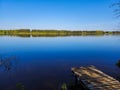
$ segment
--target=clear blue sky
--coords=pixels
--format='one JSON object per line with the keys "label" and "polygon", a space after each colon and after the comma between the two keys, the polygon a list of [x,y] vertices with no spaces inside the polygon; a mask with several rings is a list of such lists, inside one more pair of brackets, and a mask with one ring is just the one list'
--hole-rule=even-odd
{"label": "clear blue sky", "polygon": [[0,29],[17,29],[21,28],[40,29],[61,29],[80,30],[94,30],[92,29],[97,30],[101,29],[104,30],[111,30],[116,28],[117,22],[118,20],[114,17],[113,10],[114,9],[109,8],[109,7],[114,0],[0,0]]}

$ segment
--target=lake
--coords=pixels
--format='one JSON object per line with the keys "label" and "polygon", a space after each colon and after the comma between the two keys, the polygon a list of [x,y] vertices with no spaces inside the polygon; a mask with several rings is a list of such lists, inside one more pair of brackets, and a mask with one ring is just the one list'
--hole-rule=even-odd
{"label": "lake", "polygon": [[63,83],[69,84],[74,82],[74,78],[72,73],[71,71],[71,67],[76,67],[93,65],[97,67],[99,69],[117,79],[120,80],[120,69],[116,65],[117,62],[120,58],[120,36],[116,36],[108,35],[109,36],[103,35],[105,36],[78,36],[58,37],[17,37],[11,36],[0,36],[0,58],[2,58],[1,62],[0,63],[0,90],[20,90],[19,87],[24,86],[25,90],[59,90],[59,89]]}

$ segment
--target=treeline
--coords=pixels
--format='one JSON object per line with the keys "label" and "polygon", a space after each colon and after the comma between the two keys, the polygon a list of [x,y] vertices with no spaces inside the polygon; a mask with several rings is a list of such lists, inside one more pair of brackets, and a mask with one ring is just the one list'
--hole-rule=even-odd
{"label": "treeline", "polygon": [[0,35],[4,35],[15,36],[28,37],[33,36],[33,37],[48,36],[81,36],[94,35],[98,35],[96,36],[103,35],[120,35],[120,31],[104,31],[100,30],[92,31],[74,31],[60,30],[37,30],[23,29],[19,29],[17,30],[0,30]]}

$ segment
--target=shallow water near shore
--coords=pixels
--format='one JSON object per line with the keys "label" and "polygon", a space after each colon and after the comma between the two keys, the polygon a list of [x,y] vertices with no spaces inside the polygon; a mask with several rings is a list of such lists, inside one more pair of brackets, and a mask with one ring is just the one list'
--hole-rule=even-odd
{"label": "shallow water near shore", "polygon": [[106,36],[80,36],[60,37],[25,37],[27,38],[19,37],[1,36],[0,39],[0,56],[4,59],[0,62],[5,62],[4,58],[9,57],[16,57],[16,59],[12,59],[8,61],[7,62],[7,66],[8,64],[9,68],[5,65],[1,63],[0,64],[0,90],[20,90],[15,86],[20,83],[24,86],[25,90],[58,90],[61,86],[61,84],[65,83],[69,84],[69,82],[73,82],[73,75],[70,69],[73,67],[86,66],[93,65],[97,67],[97,68],[110,75],[119,80],[120,80],[120,69],[116,65],[117,62],[120,58],[120,36],[115,36],[110,35]]}

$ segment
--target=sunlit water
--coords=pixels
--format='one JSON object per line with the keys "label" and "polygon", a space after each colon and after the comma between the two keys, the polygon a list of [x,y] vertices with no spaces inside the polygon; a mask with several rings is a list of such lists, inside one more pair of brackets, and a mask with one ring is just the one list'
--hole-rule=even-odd
{"label": "sunlit water", "polygon": [[0,90],[20,90],[16,88],[19,83],[20,83],[25,86],[25,90],[59,90],[59,87],[60,89],[62,83],[66,83],[68,84],[74,80],[72,76],[71,67],[87,66],[92,65],[96,66],[97,68],[119,80],[120,76],[120,68],[119,68],[115,65],[116,63],[120,58],[120,36],[82,36],[76,37],[78,36],[70,37],[32,37],[28,38],[18,37],[0,36],[0,56],[5,57],[9,57],[13,56],[17,58],[17,59],[10,60],[10,67],[8,70],[4,65],[0,65]]}

